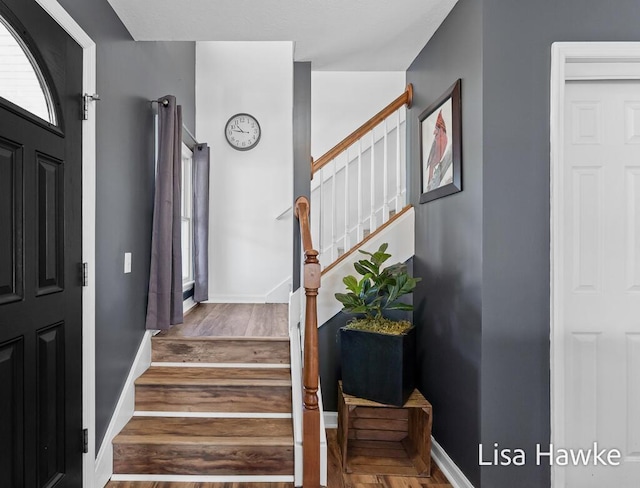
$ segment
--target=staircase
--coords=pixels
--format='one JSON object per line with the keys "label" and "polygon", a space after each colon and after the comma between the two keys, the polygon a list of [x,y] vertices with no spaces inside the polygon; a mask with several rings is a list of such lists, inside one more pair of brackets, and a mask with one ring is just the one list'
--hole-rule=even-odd
{"label": "staircase", "polygon": [[[183,486],[175,482],[201,483],[234,482],[243,484],[253,482],[272,482],[282,486],[293,486],[294,464],[294,443],[291,410],[292,406],[289,338],[264,337],[170,337],[162,333],[152,338],[152,366],[135,381],[135,412],[133,418],[113,440],[114,472],[110,486],[145,487],[151,482],[171,482],[172,487]],[[116,481],[129,483],[114,485]],[[224,486],[215,484],[201,486]]]}
{"label": "staircase", "polygon": [[[404,146],[406,108],[411,106],[413,92],[410,84],[404,93],[312,164],[311,205],[307,197],[299,197],[293,207],[299,222],[304,254],[303,287],[291,295],[289,306],[288,338],[184,336],[163,332],[152,338],[152,366],[135,381],[135,414],[113,441],[113,475],[107,488],[204,488],[244,486],[282,488],[295,485],[316,488],[327,484],[327,450],[318,381],[319,363],[317,328],[338,312],[340,307],[332,295],[343,288],[342,278],[358,258],[356,251],[366,245],[374,249],[382,242],[388,242],[390,253],[404,261],[413,255],[414,212],[406,202],[406,150]],[[314,249],[312,242],[319,242],[319,250]],[[322,277],[323,293],[318,294]]]}

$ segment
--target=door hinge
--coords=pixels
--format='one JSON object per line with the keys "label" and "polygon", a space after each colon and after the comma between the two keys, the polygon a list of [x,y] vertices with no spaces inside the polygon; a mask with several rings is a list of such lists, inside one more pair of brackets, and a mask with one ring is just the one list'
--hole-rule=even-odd
{"label": "door hinge", "polygon": [[82,97],[83,112],[83,116],[82,120],[88,120],[89,116],[89,103],[93,101],[97,101],[100,100],[100,96],[97,94],[84,94]]}
{"label": "door hinge", "polygon": [[88,286],[88,278],[89,280],[88,273],[88,263],[83,261],[82,266],[82,286],[84,287]]}
{"label": "door hinge", "polygon": [[89,450],[89,438],[88,429],[84,428],[82,432],[82,453],[87,454]]}

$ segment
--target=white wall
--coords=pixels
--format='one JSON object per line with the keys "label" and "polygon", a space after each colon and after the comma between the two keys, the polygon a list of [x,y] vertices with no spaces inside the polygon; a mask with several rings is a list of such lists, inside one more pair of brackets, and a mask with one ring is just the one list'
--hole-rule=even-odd
{"label": "white wall", "polygon": [[406,79],[405,72],[334,72],[318,71],[312,73],[312,95],[311,99],[312,117],[312,136],[311,147],[312,156],[317,159],[401,94],[406,88]]}
{"label": "white wall", "polygon": [[[196,136],[199,141],[210,143],[211,149],[210,216],[210,302],[237,302],[288,301],[292,253],[292,229],[291,216],[277,221],[276,216],[292,204],[293,168],[292,142],[293,76],[293,47],[291,42],[197,42],[196,47]],[[224,125],[231,116],[244,111],[255,116],[261,125],[262,135],[259,144],[250,151],[238,151],[231,148],[224,137]]]}

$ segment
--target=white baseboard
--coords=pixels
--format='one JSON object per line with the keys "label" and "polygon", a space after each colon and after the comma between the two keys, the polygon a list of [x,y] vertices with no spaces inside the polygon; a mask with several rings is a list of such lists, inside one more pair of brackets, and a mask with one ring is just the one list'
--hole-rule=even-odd
{"label": "white baseboard", "polygon": [[156,331],[147,330],[144,335],[141,342],[129,373],[98,453],[95,466],[95,474],[96,486],[100,488],[105,486],[113,474],[113,450],[112,443],[113,439],[133,416],[135,405],[135,387],[134,382],[143,372],[147,370],[151,363],[151,338]]}
{"label": "white baseboard", "polygon": [[213,295],[210,293],[208,300],[202,303],[265,303],[265,295]]}
{"label": "white baseboard", "polygon": [[183,314],[185,314],[190,310],[198,304],[193,300],[193,297],[190,297],[183,301]]}
{"label": "white baseboard", "polygon": [[323,414],[324,418],[325,428],[328,429],[337,429],[338,425],[338,412],[326,411]]}
{"label": "white baseboard", "polygon": [[279,284],[269,291],[265,297],[265,303],[288,303],[290,294],[292,289],[292,280],[291,276],[289,276]]}
{"label": "white baseboard", "polygon": [[291,285],[292,281],[291,277],[288,277],[264,295],[234,295],[220,294],[216,295],[209,293],[209,299],[202,303],[288,303],[291,290]]}
{"label": "white baseboard", "polygon": [[474,488],[471,483],[435,439],[432,436],[432,449],[431,453],[432,461],[436,462],[440,469],[447,478],[452,486],[455,488]]}

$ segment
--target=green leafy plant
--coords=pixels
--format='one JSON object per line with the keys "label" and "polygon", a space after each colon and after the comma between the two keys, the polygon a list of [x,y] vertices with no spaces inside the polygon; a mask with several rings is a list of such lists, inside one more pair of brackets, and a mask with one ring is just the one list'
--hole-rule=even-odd
{"label": "green leafy plant", "polygon": [[383,317],[383,312],[389,310],[412,311],[414,306],[398,300],[404,295],[412,293],[420,279],[408,276],[406,264],[398,263],[383,268],[382,265],[392,256],[386,252],[388,243],[384,243],[373,253],[358,251],[369,257],[354,263],[354,268],[361,278],[349,275],[342,279],[347,289],[347,293],[336,293],[334,297],[344,305],[342,311],[346,313],[364,315],[364,319],[350,328],[386,329],[390,326],[380,325],[386,322],[394,323]]}

